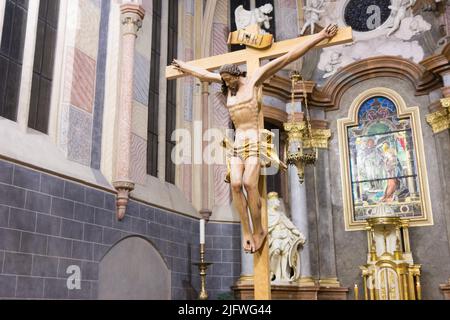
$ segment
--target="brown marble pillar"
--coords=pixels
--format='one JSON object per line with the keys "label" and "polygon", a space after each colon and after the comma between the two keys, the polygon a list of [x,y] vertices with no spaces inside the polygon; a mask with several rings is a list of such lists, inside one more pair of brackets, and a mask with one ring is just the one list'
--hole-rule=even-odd
{"label": "brown marble pillar", "polygon": [[137,33],[142,26],[142,21],[146,11],[139,5],[132,3],[121,5],[122,35],[121,80],[120,104],[118,114],[118,128],[116,157],[116,170],[113,185],[116,189],[118,193],[117,200],[117,219],[120,220],[124,218],[129,197],[129,193],[134,189],[134,182],[130,180],[131,136],[132,110],[133,98],[134,56]]}
{"label": "brown marble pillar", "polygon": [[[443,98],[439,100],[432,102],[429,109],[432,113],[427,116],[427,121],[432,127],[434,133],[434,138],[437,150],[440,175],[442,178],[442,190],[443,194],[450,194],[450,163],[448,159],[450,158],[450,93],[450,74],[446,74],[441,77],[443,77],[445,86],[441,90]],[[445,299],[450,300],[450,278],[447,283],[440,286],[442,292]],[[449,212],[450,208],[450,199],[446,196],[443,204],[445,212]],[[450,240],[450,218],[448,214],[446,215],[447,231],[447,235]]]}

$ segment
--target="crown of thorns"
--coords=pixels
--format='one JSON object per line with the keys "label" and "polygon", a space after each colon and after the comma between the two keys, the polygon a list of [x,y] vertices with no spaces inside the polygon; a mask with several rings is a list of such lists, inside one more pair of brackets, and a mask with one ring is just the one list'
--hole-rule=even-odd
{"label": "crown of thorns", "polygon": [[226,73],[235,76],[245,76],[245,73],[241,71],[237,65],[231,64],[226,64],[220,67],[219,74],[221,74]]}

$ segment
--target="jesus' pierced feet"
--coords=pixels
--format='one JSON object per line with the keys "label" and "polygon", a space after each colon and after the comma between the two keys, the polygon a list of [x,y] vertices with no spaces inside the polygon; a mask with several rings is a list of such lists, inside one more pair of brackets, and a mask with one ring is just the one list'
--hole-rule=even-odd
{"label": "jesus' pierced feet", "polygon": [[248,234],[247,235],[243,235],[243,247],[245,252],[248,253],[253,253],[255,249],[255,244],[252,235]]}
{"label": "jesus' pierced feet", "polygon": [[245,252],[248,253],[252,253],[252,254],[260,250],[263,245],[268,233],[267,231],[263,230],[259,232],[252,235],[250,234],[244,234],[243,237],[243,247]]}

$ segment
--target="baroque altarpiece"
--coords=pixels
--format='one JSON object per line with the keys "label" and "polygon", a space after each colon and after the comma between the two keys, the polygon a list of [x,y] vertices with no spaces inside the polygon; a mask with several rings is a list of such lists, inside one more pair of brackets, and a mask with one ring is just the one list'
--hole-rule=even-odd
{"label": "baroque altarpiece", "polygon": [[387,300],[392,299],[413,300],[421,298],[420,265],[414,264],[409,241],[409,226],[424,226],[433,224],[424,155],[421,126],[419,120],[419,111],[417,107],[407,107],[404,101],[395,91],[385,88],[372,88],[356,98],[349,112],[349,118],[338,121],[342,169],[342,186],[344,202],[345,226],[347,231],[358,230],[366,230],[368,243],[367,264],[360,267],[362,271],[365,298],[372,300]]}

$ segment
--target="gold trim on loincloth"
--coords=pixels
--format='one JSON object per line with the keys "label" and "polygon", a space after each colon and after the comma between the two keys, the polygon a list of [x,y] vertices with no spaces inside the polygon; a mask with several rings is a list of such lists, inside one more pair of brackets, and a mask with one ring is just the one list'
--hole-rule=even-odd
{"label": "gold trim on loincloth", "polygon": [[279,159],[274,147],[273,141],[274,133],[265,129],[260,132],[260,141],[254,141],[244,140],[244,143],[239,145],[233,144],[226,136],[222,142],[222,146],[226,149],[227,176],[226,174],[225,182],[230,183],[231,165],[230,160],[234,157],[238,157],[244,162],[251,157],[258,157],[263,168],[271,167],[273,164],[285,170],[287,169],[287,165]]}

